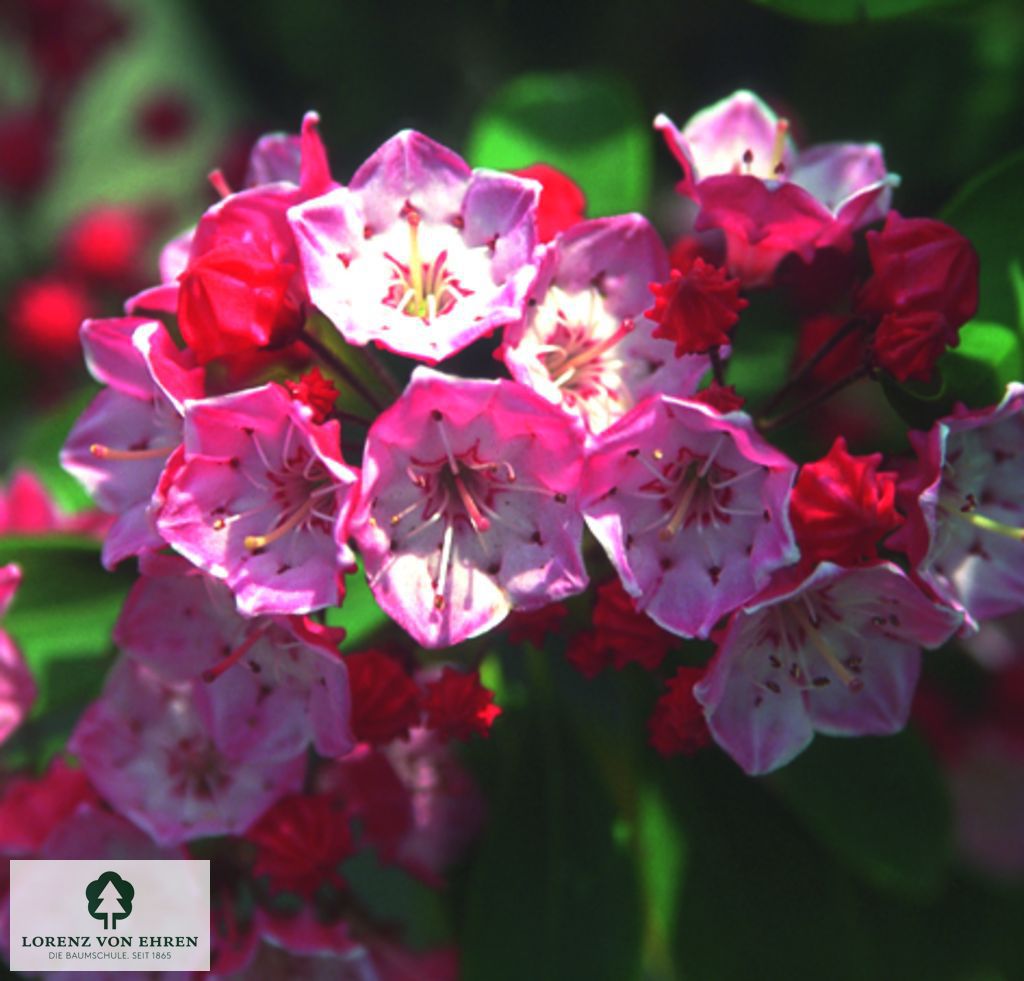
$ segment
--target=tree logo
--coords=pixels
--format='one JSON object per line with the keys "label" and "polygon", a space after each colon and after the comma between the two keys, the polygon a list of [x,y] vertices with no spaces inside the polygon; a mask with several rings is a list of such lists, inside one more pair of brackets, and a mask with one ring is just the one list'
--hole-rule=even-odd
{"label": "tree logo", "polygon": [[87,885],[85,892],[88,903],[88,912],[94,918],[105,921],[104,929],[116,929],[117,920],[126,918],[132,913],[132,902],[135,892],[133,885],[112,871],[106,871]]}

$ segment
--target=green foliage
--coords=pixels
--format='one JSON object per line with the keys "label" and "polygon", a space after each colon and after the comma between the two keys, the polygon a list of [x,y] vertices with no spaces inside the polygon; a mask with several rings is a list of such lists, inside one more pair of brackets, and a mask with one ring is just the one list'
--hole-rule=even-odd
{"label": "green foliage", "polygon": [[840,24],[871,20],[881,20],[913,14],[921,14],[961,4],[964,0],[753,0],[758,4],[797,18],[826,23]]}
{"label": "green foliage", "polygon": [[950,397],[971,407],[982,407],[998,403],[1004,395],[1007,383],[1024,377],[1024,357],[1020,332],[998,324],[973,320],[962,329],[959,346],[947,352],[940,361],[939,369],[946,380]]}
{"label": "green foliage", "polygon": [[[587,748],[548,694],[540,694],[524,711],[508,710],[497,725],[486,751],[488,760],[483,776],[489,802],[488,820],[474,857],[463,896],[462,965],[465,981],[523,981],[559,981],[566,978],[585,978],[597,981],[625,981],[638,975],[640,950],[640,888],[626,838],[621,832],[616,808]],[[539,672],[545,670],[540,652],[526,652]]]}
{"label": "green foliage", "polygon": [[981,261],[979,317],[985,321],[1006,324],[1021,324],[1020,287],[1021,264],[1024,260],[1024,195],[1020,192],[1024,183],[1024,149],[1004,159],[969,182],[943,211],[941,218],[969,238],[978,252]]}
{"label": "green foliage", "polygon": [[501,89],[480,113],[468,139],[468,156],[472,165],[510,170],[543,161],[564,171],[584,189],[588,204],[588,215],[592,217],[644,209],[649,195],[652,172],[652,142],[649,122],[633,89],[615,76],[582,72],[561,74],[532,74],[520,76]]}
{"label": "green foliage", "polygon": [[876,887],[919,898],[937,894],[947,872],[951,840],[951,816],[945,788],[933,760],[913,733],[906,732],[887,738],[840,739],[818,738],[806,752],[771,778],[771,785],[808,831],[854,873]]}

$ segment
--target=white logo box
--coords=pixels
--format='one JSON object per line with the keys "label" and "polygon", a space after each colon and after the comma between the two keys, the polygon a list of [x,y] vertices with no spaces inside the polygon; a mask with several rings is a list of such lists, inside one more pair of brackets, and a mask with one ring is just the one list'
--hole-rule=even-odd
{"label": "white logo box", "polygon": [[210,861],[124,861],[114,860],[54,861],[10,860],[10,945],[12,970],[30,972],[81,971],[209,971],[210,933]]}

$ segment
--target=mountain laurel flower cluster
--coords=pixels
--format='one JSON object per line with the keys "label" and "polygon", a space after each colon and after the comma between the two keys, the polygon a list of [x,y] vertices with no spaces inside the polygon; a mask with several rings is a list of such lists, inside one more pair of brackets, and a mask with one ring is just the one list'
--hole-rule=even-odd
{"label": "mountain laurel flower cluster", "polygon": [[[497,632],[565,657],[588,677],[609,667],[651,674],[649,740],[665,756],[718,746],[750,774],[769,772],[797,756],[818,732],[842,737],[894,733],[906,725],[924,651],[1024,605],[1023,388],[1015,383],[997,407],[956,407],[910,438],[906,456],[864,452],[825,403],[847,384],[877,389],[933,378],[977,304],[977,260],[967,240],[944,224],[891,211],[897,180],[871,142],[796,148],[788,122],[750,92],[738,92],[677,127],[662,115],[655,122],[682,170],[683,224],[671,244],[639,213],[586,218],[581,189],[543,161],[516,173],[472,168],[453,151],[410,129],[393,136],[346,180],[331,172],[312,112],[297,136],[269,135],[254,146],[243,188],[213,179],[222,199],[161,254],[161,281],[128,300],[126,317],[86,321],[80,333],[89,369],[102,389],[71,430],[62,459],[112,521],[102,552],[108,569],[134,558],[140,574],[114,631],[121,658],[70,740],[93,800],[89,818],[130,822],[152,849],[187,849],[195,838],[244,835],[248,843],[219,899],[218,970],[258,963],[265,946],[405,963],[413,977],[454,977],[452,952],[400,953],[344,871],[361,849],[433,886],[481,824],[479,796],[453,753],[452,741],[486,737],[503,713],[477,670]],[[792,366],[750,370],[750,352],[763,349],[765,295],[788,316],[802,355]],[[12,647],[4,666],[1,735],[32,698]],[[258,912],[235,923],[240,879],[260,880]],[[821,371],[842,343],[855,353],[847,374]],[[56,769],[22,792],[48,794]],[[839,269],[826,290],[808,270]],[[289,893],[301,912],[281,913],[277,896]],[[826,324],[808,349],[806,323]]]}

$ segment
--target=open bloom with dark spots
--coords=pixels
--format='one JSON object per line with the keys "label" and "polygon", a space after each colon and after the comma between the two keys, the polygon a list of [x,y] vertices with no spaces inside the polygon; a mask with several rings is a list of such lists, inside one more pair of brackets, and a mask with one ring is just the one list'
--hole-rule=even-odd
{"label": "open bloom with dark spots", "polygon": [[312,301],[335,325],[348,342],[359,346],[374,342],[393,351],[434,364],[499,327],[522,319],[526,293],[536,276],[535,221],[539,185],[510,175],[470,169],[458,155],[419,133],[406,130],[390,139],[358,169],[349,184],[290,209],[289,216],[299,247]]}
{"label": "open bloom with dark spots", "polygon": [[580,419],[592,433],[600,432],[648,395],[658,392],[682,396],[692,395],[709,365],[706,357],[674,357],[672,343],[657,339],[656,325],[644,312],[650,301],[649,282],[669,278],[668,255],[655,229],[641,215],[631,214],[579,223],[558,237],[548,251],[524,321],[507,329],[500,354],[513,377]]}
{"label": "open bloom with dark spots", "polygon": [[124,657],[109,674],[102,696],[85,711],[68,744],[93,784],[114,808],[144,829],[160,844],[173,844],[195,838],[224,834],[241,834],[276,800],[299,789],[306,767],[306,751],[283,757],[269,757],[259,743],[241,741],[231,753],[220,744],[197,709],[197,691],[205,681],[168,683],[137,661]]}
{"label": "open bloom with dark spots", "polygon": [[154,524],[157,485],[169,458],[181,443],[184,402],[204,395],[202,373],[189,353],[177,351],[165,327],[158,322],[131,317],[85,321],[80,336],[92,377],[109,386],[98,394],[74,424],[61,454],[61,465],[81,482],[102,510],[117,516],[103,544],[103,564],[109,569],[126,557],[164,546]]}
{"label": "open bloom with dark spots", "polygon": [[787,501],[797,466],[757,435],[748,416],[736,411],[724,415],[705,405],[664,396],[651,397],[595,439],[585,465],[582,504],[587,523],[616,568],[627,592],[636,599],[638,607],[665,629],[681,635],[706,637],[718,619],[742,605],[767,583],[771,571],[794,562],[799,557],[787,513]]}
{"label": "open bloom with dark spots", "polygon": [[725,234],[728,270],[748,287],[768,283],[782,257],[794,251],[809,261],[818,247],[849,244],[850,232],[885,217],[897,177],[887,172],[880,147],[875,144],[832,143],[798,152],[789,134],[789,124],[750,91],[739,91],[694,115],[680,131],[664,114],[654,121],[685,174],[678,188],[700,206],[695,229],[720,228]]}
{"label": "open bloom with dark spots", "polygon": [[906,724],[920,669],[921,647],[936,647],[948,639],[960,622],[960,615],[928,600],[901,570],[889,563],[850,569],[822,562],[809,577],[782,572],[768,589],[731,618],[721,644],[704,677],[694,688],[715,741],[749,774],[767,773],[790,761],[811,743],[815,730],[830,735],[882,735],[897,732]]}
{"label": "open bloom with dark spots", "polygon": [[336,419],[320,425],[312,421],[309,407],[291,398],[281,386],[271,385],[189,403],[186,410],[183,449],[170,464],[162,485],[164,500],[157,522],[160,533],[173,548],[209,574],[227,583],[236,595],[239,610],[249,616],[261,613],[303,613],[336,604],[342,595],[341,576],[354,569],[354,559],[345,542],[358,473],[341,459],[339,426]]}
{"label": "open bloom with dark spots", "polygon": [[360,502],[352,522],[352,533],[361,548],[370,585],[381,607],[425,647],[449,645],[492,628],[513,608],[535,609],[582,590],[587,582],[581,554],[582,520],[576,502],[582,461],[582,435],[565,414],[531,390],[510,381],[461,380],[418,367],[404,395],[377,419],[367,435]]}
{"label": "open bloom with dark spots", "polygon": [[961,408],[936,423],[928,433],[911,432],[910,438],[918,457],[916,465],[899,486],[898,499],[907,514],[907,524],[889,539],[892,546],[906,550],[916,573],[948,603],[965,614],[964,630],[975,632],[979,621],[1008,614],[1024,607],[1024,384],[1013,382],[1000,405],[976,411]]}

